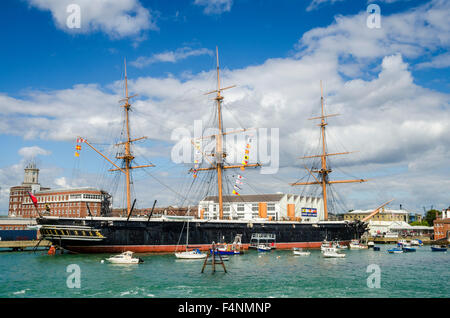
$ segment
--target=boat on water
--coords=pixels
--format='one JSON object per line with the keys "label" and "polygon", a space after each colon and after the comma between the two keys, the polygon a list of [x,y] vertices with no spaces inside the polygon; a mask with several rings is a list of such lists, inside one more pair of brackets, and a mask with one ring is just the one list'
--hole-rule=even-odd
{"label": "boat on water", "polygon": [[178,259],[202,259],[206,258],[207,254],[203,253],[201,253],[199,249],[192,250],[188,250],[189,238],[189,220],[187,221],[186,240],[186,244],[185,248],[186,250],[182,252],[176,252],[174,256]]}
{"label": "boat on water", "polygon": [[271,247],[266,245],[261,244],[260,246],[259,244],[257,248],[258,252],[269,252],[271,251]]}
{"label": "boat on water", "polygon": [[410,241],[411,246],[423,246],[423,244],[422,240],[416,239],[414,239]]}
{"label": "boat on water", "polygon": [[293,250],[293,254],[296,256],[309,256],[310,254],[310,252],[308,251],[306,251],[301,248],[294,248]]}
{"label": "boat on water", "polygon": [[368,248],[373,248],[375,245],[376,244],[372,241],[371,241],[367,243]]}
{"label": "boat on water", "polygon": [[[191,171],[195,177],[198,172],[210,171],[217,182],[217,192],[218,210],[214,217],[206,219],[199,212],[195,219],[190,220],[191,227],[189,235],[190,244],[201,250],[208,250],[212,242],[220,238],[223,242],[231,241],[237,234],[241,235],[243,249],[249,248],[253,235],[267,235],[276,236],[277,248],[290,249],[294,246],[298,247],[319,248],[326,237],[347,245],[351,239],[359,238],[367,231],[368,225],[367,221],[390,201],[377,208],[372,214],[361,221],[332,221],[328,219],[327,187],[331,184],[362,182],[368,181],[363,179],[351,180],[330,180],[329,176],[332,170],[327,164],[328,156],[341,154],[327,153],[325,139],[322,138],[323,153],[314,157],[320,158],[321,164],[320,169],[307,169],[309,174],[314,175],[315,181],[290,183],[292,186],[307,185],[319,185],[322,189],[323,209],[320,214],[303,219],[294,215],[286,219],[277,219],[263,218],[251,220],[242,218],[230,219],[224,217],[224,202],[232,196],[224,196],[223,173],[232,169],[244,169],[261,165],[245,163],[234,165],[226,163],[227,153],[224,149],[223,137],[230,132],[224,132],[221,119],[222,115],[223,91],[232,87],[221,87],[220,82],[218,51],[217,52],[217,89],[209,93],[216,93],[215,102],[216,106],[214,117],[217,123],[218,133],[209,137],[216,140],[215,149],[208,155],[202,153],[208,166],[203,168],[195,167]],[[134,138],[130,135],[130,113],[132,109],[128,92],[126,66],[125,64],[125,95],[123,109],[125,117],[123,137],[124,141],[117,144],[120,148],[115,159],[122,160],[122,164],[117,164],[99,151],[86,138],[78,137],[82,142],[99,154],[113,166],[111,171],[125,175],[126,205],[126,217],[108,217],[110,206],[106,201],[102,202],[101,216],[91,216],[80,218],[49,216],[40,215],[35,221],[41,226],[40,232],[43,238],[59,248],[78,253],[113,253],[125,250],[136,252],[176,252],[178,247],[177,239],[183,231],[186,220],[184,216],[166,216],[152,217],[152,213],[144,217],[133,217],[133,210],[136,199],[132,200],[131,186],[132,182],[131,175],[134,170],[140,168],[152,168],[153,164],[133,166],[134,158],[132,144],[146,137]],[[320,119],[321,136],[325,136],[326,119],[331,116],[324,113],[323,92],[321,88],[321,99],[322,111],[320,116],[312,119]],[[211,188],[212,183],[207,184],[207,189]]]}
{"label": "boat on water", "polygon": [[136,264],[143,263],[143,260],[140,258],[133,257],[133,255],[134,253],[130,251],[126,251],[118,255],[113,256],[106,259],[109,262],[115,264]]}
{"label": "boat on water", "polygon": [[403,240],[399,240],[397,243],[397,246],[400,247],[407,246],[411,246],[411,244],[406,241],[408,240],[401,239]]}
{"label": "boat on water", "polygon": [[403,252],[416,252],[416,248],[414,248],[410,246],[403,246],[402,248]]}
{"label": "boat on water", "polygon": [[332,247],[336,248],[336,250],[347,250],[348,248],[348,246],[340,244],[339,242],[334,242],[332,245]]}
{"label": "boat on water", "polygon": [[373,250],[376,251],[380,251],[380,247],[378,246],[373,246]]}
{"label": "boat on water", "polygon": [[362,244],[359,240],[355,239],[350,242],[349,247],[351,249],[366,249],[369,247],[366,245]]}
{"label": "boat on water", "polygon": [[346,257],[346,254],[342,253],[340,253],[335,249],[337,248],[332,247],[330,248],[326,248],[322,251],[323,257],[328,258],[342,258]]}
{"label": "boat on water", "polygon": [[242,248],[242,244],[241,240],[243,235],[237,234],[232,244],[227,244],[225,243],[221,244],[217,244],[217,251],[222,255],[238,255],[243,253]]}
{"label": "boat on water", "polygon": [[447,250],[447,246],[443,245],[442,246],[438,245],[434,245],[430,247],[433,252],[446,252]]}
{"label": "boat on water", "polygon": [[394,254],[398,254],[403,253],[403,249],[399,248],[394,248],[386,250],[389,252],[387,253]]}

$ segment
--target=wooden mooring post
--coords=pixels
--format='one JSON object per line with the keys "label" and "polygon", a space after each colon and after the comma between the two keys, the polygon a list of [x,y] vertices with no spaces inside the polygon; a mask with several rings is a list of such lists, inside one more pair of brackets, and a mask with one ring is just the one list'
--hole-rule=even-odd
{"label": "wooden mooring post", "polygon": [[[225,273],[227,273],[227,271],[223,260],[220,253],[218,251],[214,242],[213,241],[212,246],[205,260],[202,268],[201,273],[203,273],[206,266],[207,265],[212,265],[213,274],[216,270],[215,268],[216,264],[221,264],[223,268]],[[211,255],[213,257],[209,263],[208,260]],[[219,259],[216,262],[216,254],[217,254]]]}

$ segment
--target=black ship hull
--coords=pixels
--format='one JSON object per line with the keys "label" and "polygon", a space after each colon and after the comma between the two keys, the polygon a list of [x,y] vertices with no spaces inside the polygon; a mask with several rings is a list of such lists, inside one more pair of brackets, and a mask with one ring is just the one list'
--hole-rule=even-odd
{"label": "black ship hull", "polygon": [[[120,218],[66,218],[44,217],[37,219],[37,223],[41,225],[40,232],[41,238],[51,241],[55,245],[70,251],[78,253],[113,253],[128,250],[138,253],[159,252],[174,252],[186,243],[186,220],[157,219],[148,221],[144,219],[133,219],[127,220]],[[359,239],[366,230],[367,224],[359,222],[334,222],[330,221],[315,223],[285,222],[267,221],[263,222],[249,221],[233,221],[201,220],[195,219],[189,221],[189,248],[209,249],[212,242],[233,242],[236,235],[241,235],[242,247],[247,249],[251,243],[252,235],[271,235],[275,238],[274,242],[277,249],[287,249],[295,247],[318,248],[324,240],[346,243],[353,239]]]}

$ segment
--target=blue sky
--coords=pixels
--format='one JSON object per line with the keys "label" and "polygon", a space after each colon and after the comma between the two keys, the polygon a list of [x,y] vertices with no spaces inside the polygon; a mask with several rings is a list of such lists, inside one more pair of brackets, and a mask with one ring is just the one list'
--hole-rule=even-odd
{"label": "blue sky", "polygon": [[[349,162],[335,162],[358,175],[378,175],[377,195],[370,197],[371,188],[360,190],[351,186],[343,188],[343,195],[352,199],[347,204],[352,208],[369,208],[383,199],[383,191],[398,193],[403,205],[419,211],[423,205],[445,206],[450,203],[436,190],[449,189],[447,161],[443,158],[449,154],[449,65],[449,4],[445,1],[386,0],[382,1],[319,0],[291,1],[210,0],[160,1],[129,0],[103,8],[93,1],[5,0],[0,11],[0,37],[4,45],[0,53],[2,72],[0,79],[0,137],[3,153],[0,163],[0,213],[7,211],[8,188],[21,182],[24,162],[32,155],[41,165],[41,184],[54,187],[66,186],[76,167],[86,174],[83,185],[91,185],[107,167],[92,152],[84,151],[81,163],[73,160],[73,141],[79,133],[104,144],[111,142],[112,131],[121,115],[116,103],[122,92],[123,58],[127,59],[131,90],[139,94],[135,113],[150,115],[140,129],[151,138],[145,151],[159,167],[170,167],[171,132],[175,126],[189,126],[206,112],[209,102],[198,97],[200,93],[214,88],[215,47],[219,46],[225,84],[237,82],[242,88],[230,94],[230,106],[252,126],[279,128],[282,141],[280,147],[282,168],[278,173],[281,179],[293,182],[299,173],[297,157],[306,152],[310,144],[306,137],[315,130],[305,119],[316,112],[319,79],[323,79],[330,103],[345,114],[345,118],[335,123],[340,129],[333,133],[348,148],[360,150],[363,154]],[[77,2],[81,8],[82,29],[72,30],[65,27],[66,5]],[[254,179],[260,193],[279,191],[300,192],[273,183],[273,179],[255,174]],[[381,9],[381,29],[369,30],[365,24],[367,5],[377,3]],[[186,167],[181,166],[161,176],[175,188],[181,184],[177,177]],[[97,118],[102,111],[110,125]],[[275,108],[280,112],[276,119],[270,119]],[[136,176],[145,185],[146,174]],[[168,195],[159,201],[171,204]],[[151,198],[140,205],[151,205]],[[165,90],[173,90],[173,99]],[[154,196],[158,196],[162,190],[155,190]],[[126,23],[114,23],[125,18]]]}

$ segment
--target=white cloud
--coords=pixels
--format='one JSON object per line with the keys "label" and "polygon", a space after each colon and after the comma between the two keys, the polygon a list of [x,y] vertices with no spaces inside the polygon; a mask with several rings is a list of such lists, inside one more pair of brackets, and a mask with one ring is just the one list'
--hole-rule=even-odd
{"label": "white cloud", "polygon": [[366,22],[368,15],[365,11],[353,16],[337,16],[334,23],[329,26],[321,28],[316,28],[304,33],[297,46],[302,55],[321,52],[341,58],[355,59],[360,64],[367,64],[368,59],[379,58],[391,54],[399,53],[408,58],[416,58],[427,52],[442,49],[448,49],[450,42],[450,21],[448,17],[450,10],[450,2],[437,0],[403,13],[386,16],[381,11],[381,29],[371,29],[367,27]]}
{"label": "white cloud", "polygon": [[217,14],[222,14],[222,13],[231,11],[232,3],[233,5],[233,0],[195,0],[194,4],[196,5],[205,7],[204,9],[204,13],[208,15]]}
{"label": "white cloud", "polygon": [[193,49],[189,47],[184,47],[178,49],[174,51],[167,51],[162,53],[158,53],[148,57],[141,56],[134,61],[130,63],[132,65],[136,67],[141,68],[154,63],[164,62],[175,63],[185,59],[192,56],[209,55],[211,56],[214,53],[210,50],[205,48]]}
{"label": "white cloud", "polygon": [[308,7],[307,6],[306,11],[312,11],[317,9],[321,6],[330,3],[330,4],[334,4],[334,3],[343,1],[345,0],[312,0]]}
{"label": "white cloud", "polygon": [[21,148],[18,152],[22,157],[29,159],[35,158],[38,155],[49,155],[52,153],[51,152],[40,147],[36,146],[32,146],[30,147],[25,147]]}
{"label": "white cloud", "polygon": [[448,52],[433,57],[430,61],[417,64],[416,67],[417,69],[432,68],[446,68],[450,66],[450,53]]}
{"label": "white cloud", "polygon": [[[65,32],[78,33],[88,33],[96,31],[104,32],[113,38],[134,37],[142,37],[143,31],[150,30],[156,30],[158,29],[149,10],[142,6],[138,0],[119,0],[121,1],[109,0],[96,1],[88,0],[27,0],[30,5],[41,10],[49,10],[51,13],[57,27]],[[81,28],[69,28],[67,25],[67,19],[71,13],[67,11],[67,7],[72,4],[76,4],[80,6]]]}

